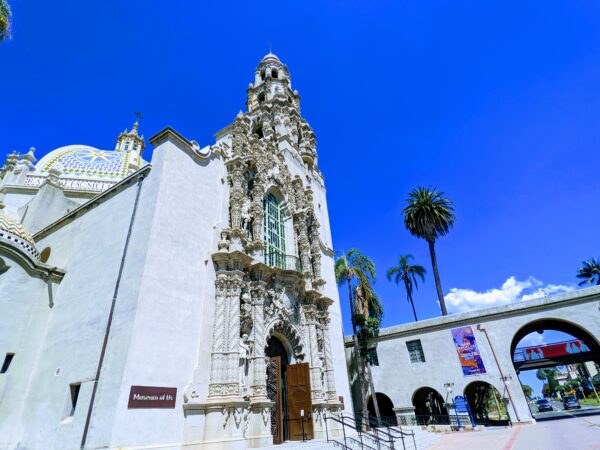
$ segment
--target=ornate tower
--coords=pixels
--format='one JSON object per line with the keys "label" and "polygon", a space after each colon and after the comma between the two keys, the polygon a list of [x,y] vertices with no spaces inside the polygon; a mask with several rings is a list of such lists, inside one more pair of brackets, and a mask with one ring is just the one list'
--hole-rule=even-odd
{"label": "ornate tower", "polygon": [[[300,96],[292,88],[288,68],[270,52],[260,62],[256,69],[254,82],[248,87],[247,112],[239,114],[231,125],[217,135],[218,149],[224,164],[228,189],[228,217],[226,226],[221,229],[218,247],[212,257],[215,269],[215,306],[210,365],[210,379],[206,400],[198,397],[199,386],[190,385],[186,391],[187,410],[198,409],[205,415],[204,441],[209,442],[224,433],[234,441],[245,441],[244,446],[253,447],[303,437],[299,434],[302,420],[309,437],[321,437],[325,434],[324,412],[337,412],[341,407],[337,393],[330,333],[330,307],[337,296],[334,279],[327,283],[322,276],[322,260],[326,261],[333,274],[333,262],[328,223],[323,227],[326,216],[323,178],[317,167],[316,141],[313,131],[300,114]],[[345,363],[336,366],[345,372]]]}

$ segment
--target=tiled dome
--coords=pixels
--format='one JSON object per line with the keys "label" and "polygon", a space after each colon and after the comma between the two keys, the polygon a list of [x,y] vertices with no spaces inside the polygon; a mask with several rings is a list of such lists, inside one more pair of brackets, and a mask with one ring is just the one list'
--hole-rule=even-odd
{"label": "tiled dome", "polygon": [[130,153],[110,150],[100,150],[92,147],[84,146],[70,146],[57,149],[53,151],[43,158],[36,166],[36,170],[42,172],[47,172],[53,168],[59,169],[64,176],[95,178],[122,179],[128,174],[130,158]]}
{"label": "tiled dome", "polygon": [[18,220],[12,218],[1,212],[0,213],[0,243],[7,243],[14,247],[18,248],[26,253],[34,259],[38,259],[39,255],[33,239],[31,235],[22,225]]}

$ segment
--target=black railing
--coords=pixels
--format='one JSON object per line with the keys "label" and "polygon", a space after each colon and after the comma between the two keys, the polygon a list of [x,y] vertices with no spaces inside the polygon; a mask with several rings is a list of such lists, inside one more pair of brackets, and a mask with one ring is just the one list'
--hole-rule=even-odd
{"label": "black railing", "polygon": [[405,439],[408,439],[408,443],[412,441],[414,448],[416,448],[415,436],[413,430],[403,430],[399,425],[395,416],[381,416],[379,419],[374,416],[368,416],[366,420],[362,420],[363,415],[359,414],[353,417],[358,426],[369,429],[371,433],[376,434],[384,433],[387,441],[394,440],[392,441],[400,440],[404,449],[407,449]]}
{"label": "black railing", "polygon": [[[339,416],[331,415],[325,417],[325,424],[327,441],[348,449],[357,447],[368,450],[395,450],[401,448],[396,446],[398,439],[402,444],[402,449],[407,450],[405,438],[412,438],[412,445],[411,450],[416,448],[416,444],[414,432],[402,430],[399,426],[385,424],[381,421],[378,421],[378,427],[369,427],[369,420],[363,422],[352,415],[347,413],[340,413]],[[330,436],[328,420],[342,425],[343,442]],[[347,428],[351,434],[356,433],[356,437],[348,435]]]}
{"label": "black railing", "polygon": [[278,250],[271,248],[267,248],[265,255],[265,264],[269,266],[279,268],[285,270],[294,270],[300,272],[302,272],[301,264],[299,258],[293,255],[288,255]]}

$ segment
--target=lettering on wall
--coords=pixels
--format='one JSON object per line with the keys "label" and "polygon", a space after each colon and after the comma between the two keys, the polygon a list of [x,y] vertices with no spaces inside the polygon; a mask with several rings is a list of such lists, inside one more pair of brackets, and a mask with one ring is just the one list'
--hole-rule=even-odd
{"label": "lettering on wall", "polygon": [[144,386],[131,386],[128,407],[129,409],[150,408],[175,408],[177,392],[177,388]]}

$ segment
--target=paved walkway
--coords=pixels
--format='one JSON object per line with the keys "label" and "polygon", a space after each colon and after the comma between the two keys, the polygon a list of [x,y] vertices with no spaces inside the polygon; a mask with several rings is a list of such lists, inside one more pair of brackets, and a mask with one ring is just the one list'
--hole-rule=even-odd
{"label": "paved walkway", "polygon": [[600,450],[600,414],[580,415],[569,412],[562,412],[562,417],[551,420],[539,421],[535,424],[523,425],[517,425],[511,428],[490,428],[480,431],[468,431],[457,433],[446,433],[442,439],[431,446],[429,450],[457,450],[474,449],[497,450]]}

